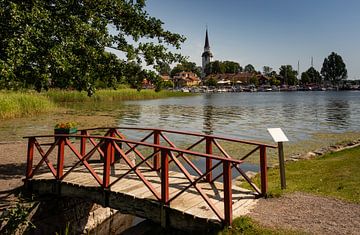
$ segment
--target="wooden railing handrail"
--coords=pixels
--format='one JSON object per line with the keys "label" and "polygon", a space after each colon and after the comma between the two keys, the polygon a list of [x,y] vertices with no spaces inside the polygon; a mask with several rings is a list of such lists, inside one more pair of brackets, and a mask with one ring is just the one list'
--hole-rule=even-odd
{"label": "wooden railing handrail", "polygon": [[240,139],[229,137],[214,135],[209,135],[201,133],[172,130],[155,128],[151,128],[133,127],[99,127],[95,128],[80,129],[77,131],[89,131],[93,130],[112,129],[135,130],[150,131],[157,131],[169,133],[178,134],[188,135],[201,137],[219,139],[217,140],[222,140],[240,143],[252,145],[263,146],[270,148],[277,148],[277,145],[270,144],[268,143],[264,143],[259,141],[247,140]]}
{"label": "wooden railing handrail", "polygon": [[22,137],[27,139],[32,138],[45,138],[66,137],[75,137],[79,138],[96,139],[113,140],[113,141],[126,143],[135,144],[143,146],[157,148],[180,153],[192,155],[201,157],[208,158],[221,161],[225,161],[240,164],[244,161],[235,159],[229,158],[224,157],[211,154],[202,153],[193,151],[176,148],[160,145],[158,145],[146,142],[141,142],[133,140],[125,139],[121,139],[113,137],[104,136],[92,135],[83,135],[61,134],[57,134],[55,135],[44,135],[28,136]]}
{"label": "wooden railing handrail", "polygon": [[[56,179],[61,181],[74,169],[80,164],[84,165],[90,173],[101,186],[103,188],[109,188],[133,171],[158,200],[167,205],[190,187],[194,187],[207,204],[217,216],[221,220],[230,226],[232,219],[232,168],[235,168],[255,190],[260,195],[266,195],[267,189],[267,171],[266,148],[277,148],[277,146],[256,141],[245,140],[199,133],[151,128],[129,127],[100,127],[77,130],[82,134],[60,134],[25,136],[28,140],[27,166],[26,171],[26,179],[31,179],[40,166],[45,162]],[[201,179],[205,182],[212,183],[220,177],[223,177],[224,191],[223,204],[224,202],[224,214],[220,213],[216,205],[212,202],[208,196],[197,184]],[[239,164],[243,163],[245,159],[258,150],[260,155],[261,191],[256,187],[246,175],[244,171],[240,169]],[[169,164],[173,162],[178,167],[188,180],[190,184],[174,196],[170,197],[169,190]],[[255,146],[256,147],[239,160],[232,158],[217,140],[246,144]],[[164,133],[195,136],[201,138],[185,149],[177,147]],[[110,179],[110,166],[115,163],[115,153],[119,154],[120,156],[130,168],[126,173],[114,180]],[[153,170],[159,171],[161,180],[160,193],[145,176],[139,166],[145,163]],[[103,162],[103,166],[102,179],[95,171],[88,161],[96,151],[99,152]],[[79,160],[70,169],[64,172],[64,158],[66,145]],[[140,140],[127,139],[120,130],[128,130],[149,131],[150,133]],[[206,168],[205,172],[198,169],[185,155],[205,158]],[[193,177],[179,160],[178,157],[183,158],[187,164],[191,166],[199,175],[197,178]],[[151,156],[145,156],[136,148],[139,146],[147,147],[153,150]],[[47,157],[55,148],[57,146],[56,168]],[[37,149],[41,157],[39,163],[33,169],[34,149]],[[132,162],[127,154],[133,151],[142,161],[136,164]],[[193,151],[192,148],[205,141],[205,153],[197,151]],[[72,137],[80,139],[80,149],[78,150],[69,139]],[[212,172],[222,164],[222,172],[217,176],[213,178]],[[105,130],[105,135],[93,135],[89,133],[95,130]],[[37,140],[44,138],[52,139],[52,143],[42,144]],[[87,141],[94,146],[90,151],[86,151],[86,145]],[[215,155],[213,152],[213,147],[217,148],[221,155]],[[49,149],[45,152],[43,148],[46,145],[50,145]],[[129,148],[122,149],[124,142]],[[149,142],[149,137],[153,137],[153,142]],[[153,164],[147,162],[152,158]],[[165,145],[161,144],[161,140],[165,141]],[[212,160],[219,161],[213,164]]]}

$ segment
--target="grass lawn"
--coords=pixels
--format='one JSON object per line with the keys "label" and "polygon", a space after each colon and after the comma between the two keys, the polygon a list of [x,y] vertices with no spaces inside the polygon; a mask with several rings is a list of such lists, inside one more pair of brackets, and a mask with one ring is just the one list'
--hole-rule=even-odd
{"label": "grass lawn", "polygon": [[[360,146],[334,153],[327,154],[323,156],[309,160],[303,160],[295,162],[286,162],[286,174],[287,190],[280,190],[279,168],[276,168],[268,170],[269,196],[279,196],[285,192],[293,192],[298,191],[333,197],[355,203],[360,203]],[[264,227],[258,224],[248,217],[241,217],[234,219],[232,229],[225,229],[219,233],[223,235],[234,234],[301,234],[303,232],[283,230],[276,230]],[[253,180],[259,185],[260,179],[258,176]]]}
{"label": "grass lawn", "polygon": [[[296,162],[286,162],[286,178],[287,188],[284,192],[292,192],[299,191],[311,193],[324,196],[329,196],[345,200],[349,202],[360,203],[360,146],[354,148],[341,151],[335,153],[327,154],[323,156],[309,160],[303,160]],[[283,191],[280,188],[280,184],[279,169],[275,168],[268,171],[269,195],[280,195]],[[259,177],[256,177],[255,181],[259,184]]]}
{"label": "grass lawn", "polygon": [[295,235],[306,234],[301,232],[282,229],[274,230],[275,229],[266,228],[253,221],[250,217],[244,216],[243,217],[239,217],[233,220],[233,223],[231,228],[226,228],[222,231],[217,234],[218,235],[243,235],[241,234],[248,235]]}

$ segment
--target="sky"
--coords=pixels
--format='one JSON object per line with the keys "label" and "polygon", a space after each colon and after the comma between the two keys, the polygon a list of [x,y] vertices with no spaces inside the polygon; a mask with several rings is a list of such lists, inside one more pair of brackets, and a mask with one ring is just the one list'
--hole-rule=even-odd
{"label": "sky", "polygon": [[184,35],[187,39],[179,52],[200,66],[202,54],[204,47],[206,25],[208,29],[211,50],[214,56],[212,60],[229,60],[238,62],[243,67],[248,64],[252,64],[257,71],[262,71],[263,66],[269,66],[278,72],[280,65],[291,64],[296,71],[299,63],[300,73],[307,70],[311,65],[311,56],[315,68],[320,71],[325,57],[334,52],[342,56],[348,71],[348,79],[360,79],[360,0],[354,0],[224,0],[148,0],[146,8],[148,14],[164,21],[164,28],[170,31]]}

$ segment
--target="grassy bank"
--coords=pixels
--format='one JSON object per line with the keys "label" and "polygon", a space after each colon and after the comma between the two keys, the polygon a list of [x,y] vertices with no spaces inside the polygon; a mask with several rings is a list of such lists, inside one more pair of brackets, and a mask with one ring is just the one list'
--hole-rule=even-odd
{"label": "grassy bank", "polygon": [[67,102],[110,102],[115,101],[138,100],[155,99],[171,97],[179,97],[192,95],[192,94],[180,92],[165,91],[156,92],[153,90],[141,90],[140,92],[134,89],[121,89],[117,90],[98,90],[92,97],[88,97],[86,92],[55,90],[39,93],[31,91],[22,92],[0,91],[0,119],[7,119],[21,117],[27,117],[56,110],[56,103]]}
{"label": "grassy bank", "polygon": [[296,235],[305,234],[300,232],[281,229],[277,229],[277,230],[264,227],[260,225],[249,217],[245,216],[241,217],[239,217],[233,220],[232,226],[231,228],[227,228],[217,234],[218,235],[240,235],[244,234],[255,235]]}
{"label": "grassy bank", "polygon": [[40,113],[49,112],[55,109],[56,107],[53,102],[41,95],[34,93],[7,92],[0,92],[0,119],[4,119],[20,117],[32,116],[36,115]]}
{"label": "grassy bank", "polygon": [[[324,156],[308,160],[303,160],[295,162],[290,162],[286,164],[286,173],[287,189],[283,191],[280,188],[279,169],[273,168],[268,171],[268,179],[270,195],[278,196],[285,192],[295,192],[297,191],[310,193],[322,196],[328,196],[333,197],[354,203],[360,203],[360,172],[357,167],[360,166],[360,145],[358,147],[324,155]],[[263,227],[248,217],[239,217],[234,219],[232,228],[223,230],[219,234],[223,235],[246,234],[303,234],[302,232],[277,229]],[[259,185],[260,178],[258,176],[253,180]],[[244,184],[243,186],[248,187]]]}
{"label": "grassy bank", "polygon": [[92,97],[88,97],[86,92],[70,91],[56,90],[52,90],[44,93],[45,96],[49,97],[52,101],[57,102],[98,102],[103,101],[108,102],[115,101],[138,100],[155,99],[171,97],[179,97],[192,95],[192,94],[181,92],[174,92],[165,90],[158,92],[153,91],[155,90],[144,90],[138,91],[135,89],[121,89],[117,90],[98,90]]}
{"label": "grassy bank", "polygon": [[[329,196],[360,204],[360,173],[359,169],[360,163],[360,146],[355,148],[349,149],[334,153],[324,155],[324,156],[309,160],[303,160],[296,162],[291,162],[286,164],[286,177],[287,189],[283,192],[292,192],[299,191],[311,193],[324,196]],[[280,195],[282,192],[280,188],[279,169],[270,169],[268,173],[268,178],[270,194],[276,195]],[[256,182],[259,183],[259,178],[255,178]]]}

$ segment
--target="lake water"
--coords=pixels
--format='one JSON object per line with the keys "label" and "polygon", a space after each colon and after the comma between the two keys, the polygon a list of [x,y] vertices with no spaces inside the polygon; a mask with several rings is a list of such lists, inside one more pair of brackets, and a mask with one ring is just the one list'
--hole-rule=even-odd
{"label": "lake water", "polygon": [[81,127],[107,126],[108,125],[150,127],[200,132],[229,136],[240,138],[271,141],[271,138],[267,132],[267,128],[276,127],[282,128],[287,135],[290,141],[295,142],[308,139],[315,133],[341,133],[349,131],[360,132],[360,91],[333,91],[320,92],[314,91],[312,92],[277,92],[237,93],[224,93],[202,94],[196,96],[153,100],[103,103],[82,103],[64,104],[65,107],[70,108],[66,112],[43,115],[35,117],[1,121],[0,126],[1,140],[21,139],[25,135],[52,133],[55,123],[59,121],[71,120],[80,122]]}
{"label": "lake water", "polygon": [[360,131],[360,92],[353,92],[345,91],[343,92],[284,92],[254,93],[225,93],[203,94],[195,97],[175,98],[156,100],[127,102],[117,111],[117,126],[131,126],[154,127],[202,132],[209,134],[217,134],[249,139],[271,140],[266,128],[281,127],[292,141],[296,141],[305,139],[315,132],[333,132]]}
{"label": "lake water", "polygon": [[[128,126],[147,127],[182,130],[249,139],[271,141],[271,138],[267,132],[267,128],[274,127],[281,127],[287,135],[291,142],[300,142],[308,140],[316,133],[334,133],[339,134],[347,132],[353,132],[360,133],[360,92],[341,91],[337,92],[284,92],[254,93],[225,93],[201,94],[197,96],[154,100],[104,103],[83,103],[63,104],[67,111],[27,118],[4,120],[0,123],[0,141],[15,140],[21,140],[24,135],[52,134],[55,123],[66,120],[78,121],[82,127],[87,128],[99,126]],[[257,165],[244,165],[244,169],[256,170]],[[197,165],[205,167],[200,161]],[[323,138],[316,141],[322,142]]]}

